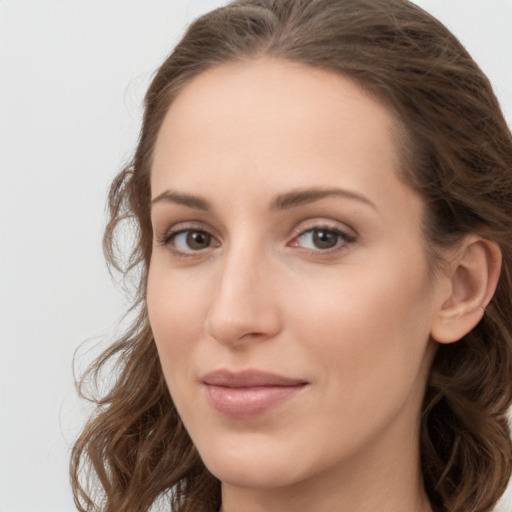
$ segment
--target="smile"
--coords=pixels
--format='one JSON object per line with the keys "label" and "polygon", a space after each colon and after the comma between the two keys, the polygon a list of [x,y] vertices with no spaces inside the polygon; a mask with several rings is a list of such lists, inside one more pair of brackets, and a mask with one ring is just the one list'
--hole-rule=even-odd
{"label": "smile", "polygon": [[238,419],[247,419],[261,415],[289,400],[295,396],[309,384],[305,380],[291,379],[283,376],[252,370],[236,373],[225,370],[220,370],[206,375],[202,380],[208,401],[215,410],[225,416]]}

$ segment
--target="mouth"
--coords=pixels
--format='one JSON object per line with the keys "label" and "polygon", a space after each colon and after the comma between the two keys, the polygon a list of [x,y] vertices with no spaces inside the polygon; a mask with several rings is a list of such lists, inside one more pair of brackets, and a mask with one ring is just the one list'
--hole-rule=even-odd
{"label": "mouth", "polygon": [[275,374],[254,370],[248,370],[241,372],[232,372],[228,370],[218,370],[205,375],[202,380],[209,404],[219,413],[230,418],[245,419],[259,416],[293,398],[307,386],[308,382],[301,379],[295,379]]}

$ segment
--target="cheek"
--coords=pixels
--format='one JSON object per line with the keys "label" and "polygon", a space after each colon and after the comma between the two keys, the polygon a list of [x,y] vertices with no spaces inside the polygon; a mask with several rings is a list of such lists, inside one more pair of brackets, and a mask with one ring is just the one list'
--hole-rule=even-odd
{"label": "cheek", "polygon": [[289,298],[291,304],[295,301],[295,311],[301,311],[294,317],[295,331],[307,347],[310,357],[320,364],[334,401],[336,394],[349,402],[359,414],[372,411],[366,404],[372,403],[377,407],[381,404],[399,403],[416,383],[421,387],[425,376],[422,368],[429,339],[431,302],[428,274],[420,259],[416,267],[410,263],[408,269],[396,264],[368,267],[362,273],[353,268],[342,279],[330,280],[329,284],[316,287],[311,283],[309,287],[310,293],[301,300],[299,294]]}
{"label": "cheek", "polygon": [[191,352],[202,335],[205,315],[208,307],[204,287],[198,285],[197,281],[190,276],[177,272],[170,272],[165,263],[157,260],[151,263],[148,277],[147,300],[149,320],[161,362],[165,377],[169,386],[175,382],[180,382],[190,369],[188,362]]}

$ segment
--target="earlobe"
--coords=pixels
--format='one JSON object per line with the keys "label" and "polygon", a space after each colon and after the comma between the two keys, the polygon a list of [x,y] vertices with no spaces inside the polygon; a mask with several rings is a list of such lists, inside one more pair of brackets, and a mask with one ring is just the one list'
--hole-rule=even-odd
{"label": "earlobe", "polygon": [[501,251],[496,243],[475,235],[471,235],[466,238],[461,246],[457,249],[455,257],[449,264],[443,279],[448,281],[447,293],[442,297],[431,328],[431,335],[433,339],[441,343],[451,343],[459,340],[478,324],[484,314],[486,307],[493,297],[499,278],[501,267]]}

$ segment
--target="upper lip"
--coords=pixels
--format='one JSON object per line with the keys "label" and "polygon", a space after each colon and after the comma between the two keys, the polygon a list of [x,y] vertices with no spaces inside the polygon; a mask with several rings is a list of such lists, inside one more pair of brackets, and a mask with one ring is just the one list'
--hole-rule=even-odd
{"label": "upper lip", "polygon": [[236,372],[225,369],[221,369],[208,373],[201,379],[203,383],[208,385],[234,388],[251,387],[263,387],[278,386],[287,387],[307,384],[306,380],[286,377],[276,374],[252,369]]}

